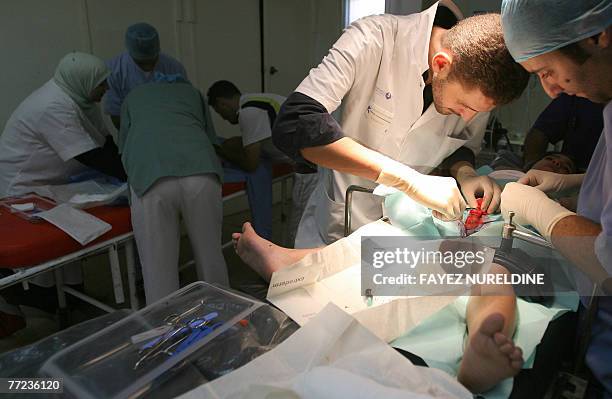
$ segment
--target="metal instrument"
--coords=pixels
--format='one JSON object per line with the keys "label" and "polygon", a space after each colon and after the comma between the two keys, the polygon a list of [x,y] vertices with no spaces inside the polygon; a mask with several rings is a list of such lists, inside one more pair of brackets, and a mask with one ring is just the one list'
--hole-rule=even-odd
{"label": "metal instrument", "polygon": [[551,243],[544,239],[540,237],[533,235],[517,230],[515,225],[512,222],[516,212],[510,211],[509,214],[509,223],[504,224],[502,234],[502,242],[500,248],[502,250],[509,253],[511,251],[514,237],[519,239],[541,247],[549,248],[553,249],[554,248]]}
{"label": "metal instrument", "polygon": [[[164,319],[164,324],[172,326],[170,330],[144,344],[138,352],[140,357],[134,366],[134,370],[138,369],[147,362],[161,355],[168,355],[170,356],[183,350],[189,345],[207,335],[223,323],[216,323],[211,326],[212,321],[218,317],[218,312],[211,312],[201,316],[195,316],[196,311],[204,307],[204,300],[202,300],[194,306],[179,314],[170,315]],[[189,316],[193,316],[187,321],[183,321]]]}

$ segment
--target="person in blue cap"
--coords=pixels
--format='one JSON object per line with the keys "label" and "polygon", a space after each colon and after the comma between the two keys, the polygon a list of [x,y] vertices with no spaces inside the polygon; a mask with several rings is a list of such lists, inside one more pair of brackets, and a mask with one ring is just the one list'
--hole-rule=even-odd
{"label": "person in blue cap", "polygon": [[143,22],[129,26],[125,35],[125,43],[126,51],[106,62],[111,72],[107,80],[109,88],[104,100],[104,110],[111,118],[115,127],[119,130],[121,107],[122,103],[131,90],[139,85],[153,81],[155,72],[171,75],[179,74],[187,79],[187,75],[184,66],[177,60],[161,52],[159,35],[154,26]]}
{"label": "person in blue cap", "polygon": [[[516,212],[517,222],[532,225],[542,233],[560,253],[574,264],[577,284],[585,310],[591,293],[599,294],[598,306],[590,330],[585,358],[586,364],[600,384],[605,398],[612,398],[612,286],[612,166],[612,0],[564,0],[550,1],[505,0],[502,4],[502,23],[506,44],[513,58],[529,72],[537,74],[545,91],[553,98],[561,94],[576,95],[605,105],[603,112],[604,128],[585,174],[560,175],[555,173],[531,170],[519,182],[507,184],[502,194],[501,208],[506,217],[510,211]],[[580,187],[577,212],[570,212],[545,194]]]}

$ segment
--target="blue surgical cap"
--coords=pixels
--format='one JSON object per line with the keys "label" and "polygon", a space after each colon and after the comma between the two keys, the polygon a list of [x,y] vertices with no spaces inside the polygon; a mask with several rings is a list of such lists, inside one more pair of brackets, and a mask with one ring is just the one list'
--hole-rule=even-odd
{"label": "blue surgical cap", "polygon": [[134,60],[141,61],[146,61],[154,59],[159,55],[160,49],[160,44],[158,32],[154,27],[146,23],[139,23],[129,26],[125,35],[125,45],[130,55]]}
{"label": "blue surgical cap", "polygon": [[599,33],[612,24],[612,0],[558,0],[554,1],[538,0],[503,0],[501,12],[503,30],[506,44],[510,53],[516,62],[522,62],[534,57],[550,52]]}

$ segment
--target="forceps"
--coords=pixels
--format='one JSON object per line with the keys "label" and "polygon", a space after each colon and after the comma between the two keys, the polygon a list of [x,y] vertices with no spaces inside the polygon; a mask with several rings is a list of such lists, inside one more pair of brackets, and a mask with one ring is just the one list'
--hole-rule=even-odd
{"label": "forceps", "polygon": [[[157,357],[160,353],[169,354],[173,354],[169,351],[174,348],[191,336],[194,331],[205,329],[210,322],[218,316],[218,312],[212,312],[202,317],[194,318],[184,324],[179,325],[179,321],[187,315],[194,312],[194,307],[180,315],[173,316],[174,322],[174,329],[148,342],[140,348],[139,353],[142,355],[134,366],[134,371],[144,364],[144,362]],[[197,306],[201,306],[199,303]]]}

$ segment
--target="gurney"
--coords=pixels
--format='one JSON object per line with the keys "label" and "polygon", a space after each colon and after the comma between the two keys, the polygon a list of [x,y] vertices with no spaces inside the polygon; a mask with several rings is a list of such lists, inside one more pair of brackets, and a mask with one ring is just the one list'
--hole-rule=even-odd
{"label": "gurney", "polygon": [[[135,243],[131,223],[130,209],[125,203],[115,206],[108,205],[106,197],[103,205],[90,203],[86,211],[111,225],[111,230],[86,246],[82,246],[60,230],[46,222],[34,223],[5,208],[0,206],[0,268],[5,270],[0,279],[0,291],[16,284],[23,284],[27,290],[29,280],[43,273],[53,272],[55,277],[60,313],[60,325],[67,326],[69,317],[67,310],[67,294],[78,298],[108,313],[114,312],[115,308],[83,292],[64,284],[62,270],[66,266],[106,252],[112,281],[112,286],[115,302],[120,307],[128,306],[133,310],[140,309],[137,286],[138,269]],[[288,180],[294,177],[293,165],[280,163],[273,166],[273,184],[281,183],[281,219],[283,228],[287,228],[288,208]],[[74,198],[74,204],[78,205],[79,198],[70,189],[50,186],[38,188],[39,194],[57,198],[58,203]],[[246,195],[244,183],[225,183],[222,188],[223,204]],[[125,291],[121,272],[122,262],[120,251],[122,247],[125,251],[125,266],[128,283]],[[40,196],[35,196],[41,201],[48,204],[44,209],[53,208],[57,204]],[[191,260],[180,265],[180,271],[193,265],[195,261]],[[232,245],[231,240],[222,244],[224,249]],[[84,181],[76,184],[86,186],[90,182]],[[98,172],[92,176],[101,176]]]}

